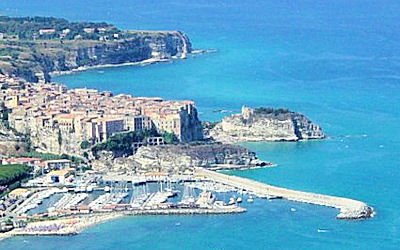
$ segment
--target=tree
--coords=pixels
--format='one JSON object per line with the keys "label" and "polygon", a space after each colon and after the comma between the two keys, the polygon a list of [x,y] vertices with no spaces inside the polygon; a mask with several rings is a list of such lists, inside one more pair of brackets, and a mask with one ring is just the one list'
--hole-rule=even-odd
{"label": "tree", "polygon": [[162,134],[163,140],[164,138],[165,143],[170,144],[179,142],[178,141],[178,139],[174,133],[172,133],[166,132]]}
{"label": "tree", "polygon": [[85,140],[83,141],[82,141],[80,145],[81,149],[86,150],[84,149],[88,149],[91,145],[91,143],[89,141]]}
{"label": "tree", "polygon": [[26,141],[26,145],[25,148],[27,152],[28,150],[28,152],[32,150],[32,146],[31,141],[29,135]]}
{"label": "tree", "polygon": [[62,142],[62,137],[61,130],[58,130],[58,143],[61,148]]}

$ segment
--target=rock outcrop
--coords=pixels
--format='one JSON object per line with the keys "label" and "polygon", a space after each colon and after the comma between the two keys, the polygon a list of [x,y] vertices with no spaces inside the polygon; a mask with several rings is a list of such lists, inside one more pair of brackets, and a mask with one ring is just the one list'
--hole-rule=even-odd
{"label": "rock outcrop", "polygon": [[[146,146],[139,148],[137,152],[132,156],[112,159],[109,157],[102,157],[97,160],[95,164],[97,170],[108,171],[120,171],[122,170],[138,172],[157,171],[177,173],[184,173],[193,171],[194,167],[200,167],[211,168],[222,165],[228,168],[228,166],[238,166],[249,167],[261,165],[265,165],[265,163],[256,158],[256,154],[246,148],[236,145],[231,145],[215,143],[211,144],[184,144],[172,145],[150,146]],[[108,164],[103,163],[108,162]]]}
{"label": "rock outcrop", "polygon": [[26,144],[25,139],[23,136],[16,135],[12,130],[8,129],[1,123],[0,124],[0,155],[8,155],[20,153],[24,153],[26,148]]}
{"label": "rock outcrop", "polygon": [[241,114],[236,114],[223,118],[221,122],[217,123],[213,128],[209,129],[206,135],[207,136],[216,141],[226,143],[232,143],[248,141],[293,141],[315,139],[321,139],[325,137],[320,127],[301,114],[282,109],[260,108],[254,109],[243,106]]}

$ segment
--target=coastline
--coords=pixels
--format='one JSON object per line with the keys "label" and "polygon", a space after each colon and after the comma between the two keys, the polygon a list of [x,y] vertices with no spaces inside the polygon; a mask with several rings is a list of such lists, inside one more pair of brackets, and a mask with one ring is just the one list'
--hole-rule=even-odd
{"label": "coastline", "polygon": [[[81,66],[75,69],[64,71],[54,71],[49,73],[50,76],[53,77],[72,74],[77,73],[84,71],[91,70],[106,68],[122,67],[127,66],[145,66],[153,64],[160,63],[171,62],[180,59],[186,59],[186,55],[185,57],[181,57],[166,59],[151,58],[136,62],[128,62],[116,64],[104,64],[89,66]],[[214,50],[194,50],[188,54],[192,56],[193,57],[201,54],[208,53],[212,53],[216,51]]]}
{"label": "coastline", "polygon": [[110,212],[104,212],[88,214],[79,214],[53,220],[47,220],[32,222],[28,223],[26,227],[22,228],[17,228],[4,233],[0,233],[0,241],[15,236],[71,236],[76,235],[88,228],[102,223],[122,217],[129,216],[158,215],[203,215],[218,214],[241,213],[246,212],[246,209],[241,207],[233,206],[232,207],[220,208],[213,207],[211,208],[199,208],[177,209],[147,209],[126,211]]}
{"label": "coastline", "polygon": [[223,164],[218,164],[211,167],[207,168],[208,170],[217,171],[231,171],[236,170],[241,171],[255,169],[266,168],[270,168],[278,166],[278,164],[274,164],[268,163],[267,164],[263,166],[259,165],[260,166],[254,165],[249,166],[247,165],[241,165]]}

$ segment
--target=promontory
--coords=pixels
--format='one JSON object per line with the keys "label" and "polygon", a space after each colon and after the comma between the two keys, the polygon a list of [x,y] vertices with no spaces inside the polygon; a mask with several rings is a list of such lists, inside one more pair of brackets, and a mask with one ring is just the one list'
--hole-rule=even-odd
{"label": "promontory", "polygon": [[114,65],[130,63],[149,63],[169,60],[177,58],[185,58],[192,50],[188,37],[180,31],[123,31],[110,24],[103,22],[96,23],[92,22],[70,22],[64,19],[51,17],[14,17],[0,16],[0,73],[23,78],[30,82],[49,82],[51,73],[61,73],[73,70],[80,70],[95,66]]}
{"label": "promontory", "polygon": [[255,108],[255,109],[243,106],[240,114],[236,114],[222,118],[222,121],[208,128],[207,135],[212,139],[219,142],[228,143],[232,143],[250,141],[293,141],[313,139],[323,139],[325,136],[320,126],[314,123],[302,114],[290,111],[286,109],[260,108]]}

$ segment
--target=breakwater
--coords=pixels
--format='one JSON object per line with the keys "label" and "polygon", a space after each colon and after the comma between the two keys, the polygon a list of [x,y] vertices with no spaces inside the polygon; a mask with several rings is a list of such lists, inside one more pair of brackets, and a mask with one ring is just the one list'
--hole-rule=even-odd
{"label": "breakwater", "polygon": [[274,186],[248,179],[236,176],[232,176],[201,168],[196,168],[196,175],[210,179],[224,184],[233,186],[239,189],[247,190],[262,198],[268,198],[279,197],[293,201],[325,206],[339,209],[339,213],[335,218],[342,219],[359,219],[373,217],[373,209],[363,202],[351,199],[340,197],[318,194],[307,192],[293,190]]}

